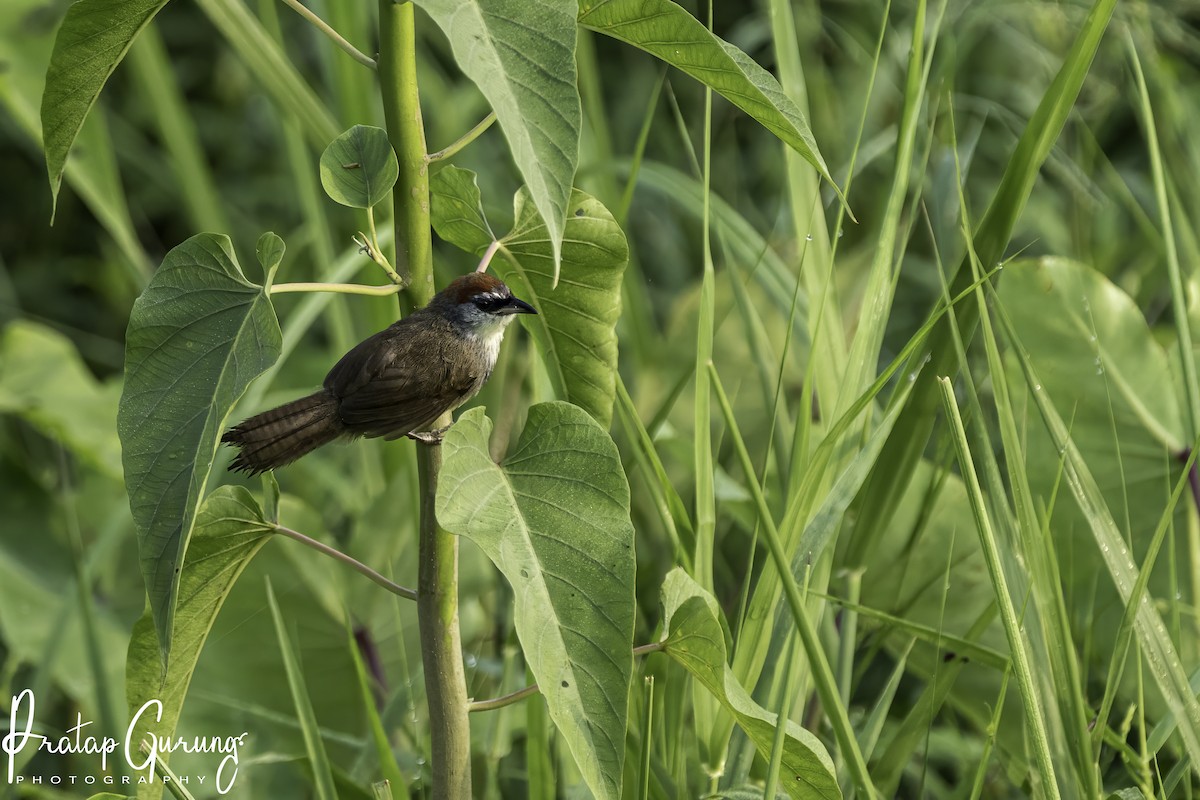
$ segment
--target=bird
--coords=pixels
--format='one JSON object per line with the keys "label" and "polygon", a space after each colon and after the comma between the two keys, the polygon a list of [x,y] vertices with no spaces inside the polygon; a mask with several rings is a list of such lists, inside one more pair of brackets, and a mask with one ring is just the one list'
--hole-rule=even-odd
{"label": "bird", "polygon": [[426,305],[350,349],[329,371],[320,391],[250,417],[226,431],[221,441],[240,449],[228,469],[254,475],[282,467],[334,440],[364,437],[391,440],[407,436],[429,444],[440,442],[442,431],[427,431],[428,427],[446,412],[456,409],[479,391],[493,372],[505,329],[517,314],[537,314],[536,308],[514,296],[505,282],[486,273],[474,272],[454,279]]}

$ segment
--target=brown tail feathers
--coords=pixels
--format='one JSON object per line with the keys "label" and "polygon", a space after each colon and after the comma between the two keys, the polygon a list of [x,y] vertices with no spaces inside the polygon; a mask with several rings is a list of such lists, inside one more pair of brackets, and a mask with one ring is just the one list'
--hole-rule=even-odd
{"label": "brown tail feathers", "polygon": [[336,399],[325,389],[311,395],[248,418],[232,428],[222,437],[222,441],[241,449],[228,469],[253,475],[286,465],[317,448],[338,438],[346,432],[339,418]]}

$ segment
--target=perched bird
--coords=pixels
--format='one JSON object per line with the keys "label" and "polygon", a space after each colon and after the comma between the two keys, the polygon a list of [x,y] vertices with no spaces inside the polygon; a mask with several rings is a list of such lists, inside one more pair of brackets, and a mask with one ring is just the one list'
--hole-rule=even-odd
{"label": "perched bird", "polygon": [[505,283],[485,273],[471,273],[456,279],[422,308],[355,346],[328,372],[321,391],[246,419],[223,435],[222,440],[241,449],[229,469],[254,474],[284,466],[323,445],[341,438],[382,437],[388,440],[406,436],[424,441],[437,441],[441,431],[425,432],[440,415],[459,406],[478,392],[494,369],[503,333],[515,314],[537,314],[531,305],[513,296]]}

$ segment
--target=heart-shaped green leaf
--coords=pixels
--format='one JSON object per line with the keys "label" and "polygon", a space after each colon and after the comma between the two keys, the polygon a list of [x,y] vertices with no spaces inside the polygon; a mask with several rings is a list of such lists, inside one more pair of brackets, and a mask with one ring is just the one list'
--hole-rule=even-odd
{"label": "heart-shaped green leaf", "polygon": [[[734,677],[726,662],[726,643],[716,600],[679,567],[668,573],[662,590],[666,632],[663,650],[691,673],[734,717],[738,724],[764,757],[769,757],[772,749],[778,717],[757,705]],[[841,793],[832,761],[822,743],[811,733],[789,720],[784,745],[781,784],[791,797],[800,800],[815,798],[841,798]]]}
{"label": "heart-shaped green leaf", "polygon": [[577,164],[582,114],[576,79],[576,2],[569,0],[546,3],[531,3],[518,0],[416,0],[448,37],[458,66],[478,86],[491,105],[536,208],[545,223],[553,271],[557,272],[572,184]]}
{"label": "heart-shaped green leaf", "polygon": [[370,208],[384,199],[396,183],[399,173],[398,161],[385,130],[374,126],[355,125],[336,138],[323,152],[319,164],[322,185],[330,198],[343,205],[358,208]]}
{"label": "heart-shaped green leaf", "polygon": [[126,378],[117,418],[127,490],[137,531],[141,563],[164,662],[169,654],[180,567],[226,416],[251,381],[273,364],[281,351],[281,331],[265,289],[246,280],[236,260],[228,237],[200,233],[171,250],[132,310],[126,338]]}
{"label": "heart-shaped green leaf", "polygon": [[475,542],[501,570],[513,588],[516,631],[552,718],[567,743],[589,788],[598,799],[619,798],[629,686],[632,669],[632,640],[635,608],[633,530],[629,515],[629,489],[617,449],[608,434],[583,410],[565,402],[533,405],[516,450],[500,466],[491,460],[487,443],[492,425],[480,407],[465,412],[445,437],[437,501],[437,519],[442,526]]}

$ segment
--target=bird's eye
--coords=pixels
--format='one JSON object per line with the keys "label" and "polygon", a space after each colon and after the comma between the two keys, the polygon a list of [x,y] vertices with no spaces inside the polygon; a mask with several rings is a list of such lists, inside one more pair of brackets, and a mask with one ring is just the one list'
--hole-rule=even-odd
{"label": "bird's eye", "polygon": [[481,295],[473,299],[474,305],[481,310],[486,312],[493,313],[505,304],[506,299],[495,295]]}

